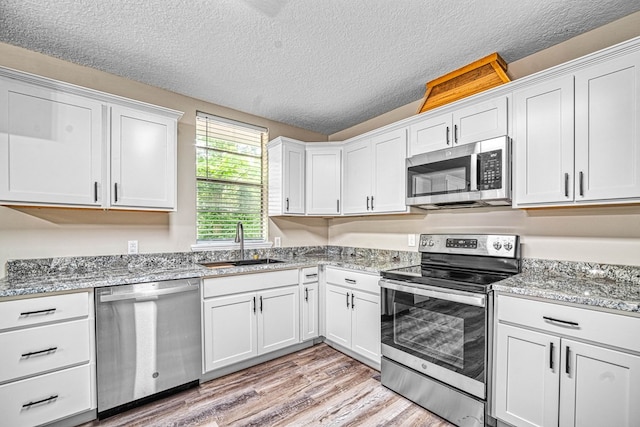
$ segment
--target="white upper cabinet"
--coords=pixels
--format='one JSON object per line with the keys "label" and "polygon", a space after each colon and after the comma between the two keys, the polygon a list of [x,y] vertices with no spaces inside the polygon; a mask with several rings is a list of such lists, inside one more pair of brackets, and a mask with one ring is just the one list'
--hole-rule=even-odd
{"label": "white upper cabinet", "polygon": [[555,78],[514,92],[514,146],[515,180],[514,203],[516,207],[614,203],[640,200],[640,76],[640,53],[634,52],[607,61],[603,61],[564,76]]}
{"label": "white upper cabinet", "polygon": [[378,134],[366,139],[347,144],[344,149],[344,203],[343,214],[353,214],[406,212],[407,208],[405,203],[406,189],[405,167],[406,151],[406,129],[399,129]]}
{"label": "white upper cabinet", "polygon": [[514,163],[514,204],[521,205],[536,203],[563,202],[573,200],[574,152],[574,120],[573,107],[574,93],[573,76],[566,76],[549,81],[515,92],[513,96],[514,108],[514,137],[513,141]]}
{"label": "white upper cabinet", "polygon": [[18,205],[40,205],[162,210],[174,210],[176,205],[176,175],[177,120],[181,116],[179,112],[132,101],[68,84],[0,68],[0,203]]}
{"label": "white upper cabinet", "polygon": [[288,215],[300,215],[305,213],[305,146],[302,142],[279,136],[268,144],[269,216]]}
{"label": "white upper cabinet", "polygon": [[427,117],[423,120],[409,126],[409,146],[408,155],[412,156],[445,148],[456,145],[460,145],[505,135],[508,133],[508,127],[507,96],[501,96],[493,99],[468,106],[443,115]]}
{"label": "white upper cabinet", "polygon": [[5,202],[100,206],[102,202],[103,165],[102,158],[104,119],[103,106],[101,102],[47,88],[30,85],[10,79],[0,78],[0,201]]}
{"label": "white upper cabinet", "polygon": [[307,145],[306,150],[306,213],[312,215],[339,215],[341,212],[341,163],[342,148],[315,143]]}
{"label": "white upper cabinet", "polygon": [[634,52],[587,68],[575,74],[575,124],[576,128],[575,147],[576,182],[574,188],[576,202],[617,199],[640,198],[640,52]]}
{"label": "white upper cabinet", "polygon": [[153,114],[119,106],[111,106],[111,191],[111,207],[134,208],[138,207],[169,209],[175,208],[176,188],[176,120]]}

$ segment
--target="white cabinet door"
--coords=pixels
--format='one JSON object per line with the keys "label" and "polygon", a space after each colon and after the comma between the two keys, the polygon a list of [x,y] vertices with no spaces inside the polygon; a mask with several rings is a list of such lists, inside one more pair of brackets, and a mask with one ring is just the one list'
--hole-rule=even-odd
{"label": "white cabinet door", "polygon": [[219,297],[204,300],[203,306],[204,360],[204,368],[205,372],[253,357],[257,355],[256,316],[256,293],[246,293],[235,295]]}
{"label": "white cabinet door", "polygon": [[461,145],[502,136],[508,134],[507,117],[507,97],[500,97],[488,101],[479,103],[454,111],[452,120],[453,126],[453,143]]}
{"label": "white cabinet door", "polygon": [[258,334],[258,354],[262,354],[295,344],[299,342],[299,289],[297,285],[288,287],[264,291],[257,294],[257,303],[259,307],[257,320]]}
{"label": "white cabinet door", "polygon": [[407,138],[405,129],[400,129],[372,137],[371,144],[373,152],[373,181],[371,197],[371,211],[376,213],[389,212],[405,212],[407,209],[405,201],[406,195],[406,176]]}
{"label": "white cabinet door", "polygon": [[515,426],[530,427],[549,427],[558,425],[559,373],[560,338],[507,325],[498,324],[497,343],[495,359],[495,395],[496,417]]}
{"label": "white cabinet door", "polygon": [[111,106],[111,207],[165,209],[170,210],[175,208],[176,178],[176,120],[162,116],[118,106]]}
{"label": "white cabinet door", "polygon": [[351,348],[351,292],[347,288],[326,284],[326,338],[331,341],[343,346],[347,348]]}
{"label": "white cabinet door", "polygon": [[306,171],[307,175],[306,188],[306,213],[313,215],[338,215],[341,211],[341,148],[331,147],[325,147],[317,148],[307,147],[306,152]]}
{"label": "white cabinet door", "polygon": [[635,198],[640,198],[640,51],[598,64],[575,73],[576,92],[575,97],[576,137],[575,142],[576,188],[575,186],[576,201]]}
{"label": "white cabinet door", "polygon": [[352,350],[377,363],[380,363],[381,349],[380,351],[381,341],[381,323],[379,301],[379,296],[374,294],[353,290],[352,295]]}
{"label": "white cabinet door", "polygon": [[438,116],[426,118],[421,122],[414,124],[409,127],[409,156],[425,153],[445,148],[452,145],[452,122],[451,124],[452,117],[449,113]]}
{"label": "white cabinet door", "polygon": [[540,203],[573,202],[574,125],[573,102],[574,95],[573,76],[566,76],[515,92],[513,96],[514,102],[514,137],[513,144],[515,169],[514,196],[514,205],[519,206]]}
{"label": "white cabinet door", "polygon": [[560,427],[596,427],[605,426],[628,427],[637,426],[640,418],[640,357],[634,355],[574,341],[562,339],[562,364],[560,387],[561,391],[560,404]]}
{"label": "white cabinet door", "polygon": [[318,297],[319,287],[317,282],[313,283],[304,284],[300,295],[302,315],[301,328],[301,341],[303,341],[315,338],[319,336],[319,317],[318,313],[319,305],[319,301]]}
{"label": "white cabinet door", "polygon": [[284,201],[283,211],[288,214],[304,214],[305,206],[304,207],[305,199],[305,151],[304,146],[285,143],[283,149],[283,156],[284,174],[283,178],[284,186]]}
{"label": "white cabinet door", "polygon": [[0,79],[0,200],[10,202],[98,206],[102,204],[103,176],[102,155],[105,123],[102,103],[93,100],[51,89],[20,83],[11,79]]}
{"label": "white cabinet door", "polygon": [[372,168],[373,160],[370,138],[353,143],[347,144],[344,148],[344,182],[343,213],[347,214],[362,213],[370,212],[372,189]]}

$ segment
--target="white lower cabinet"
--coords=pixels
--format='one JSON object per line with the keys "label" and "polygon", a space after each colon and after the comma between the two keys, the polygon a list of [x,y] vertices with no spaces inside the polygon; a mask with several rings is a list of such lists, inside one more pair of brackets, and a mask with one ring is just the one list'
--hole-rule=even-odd
{"label": "white lower cabinet", "polygon": [[[300,328],[298,270],[293,270],[205,279],[204,283],[203,318],[204,349],[204,373],[296,344],[300,341]],[[235,287],[239,290],[250,290],[250,292],[235,293],[230,295],[224,293]],[[262,286],[267,289],[261,290],[253,290]]]}
{"label": "white lower cabinet", "polygon": [[0,425],[16,427],[46,424],[95,409],[95,372],[93,342],[94,319],[91,292],[79,292],[71,294],[13,300],[0,303]]}
{"label": "white lower cabinet", "polygon": [[301,286],[300,291],[301,325],[300,340],[305,341],[319,337],[319,294],[318,271],[318,266],[300,269],[300,280]]}
{"label": "white lower cabinet", "polygon": [[495,415],[499,420],[515,426],[548,426],[597,427],[606,425],[624,427],[636,426],[640,416],[640,359],[638,353],[640,342],[637,338],[628,341],[624,335],[640,327],[640,318],[631,317],[503,296],[498,298],[498,318],[495,361]]}
{"label": "white lower cabinet", "polygon": [[353,352],[357,356],[361,356],[374,365],[379,366],[380,360],[380,320],[379,297],[378,276],[346,270],[328,267],[326,277],[325,297],[326,317],[326,340]]}

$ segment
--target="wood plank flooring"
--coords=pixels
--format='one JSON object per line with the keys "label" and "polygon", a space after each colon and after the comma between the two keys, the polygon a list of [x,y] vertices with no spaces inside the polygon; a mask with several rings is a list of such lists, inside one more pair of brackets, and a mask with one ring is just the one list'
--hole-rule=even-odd
{"label": "wood plank flooring", "polygon": [[448,427],[452,425],[382,386],[379,380],[379,373],[324,344],[320,344],[293,354],[205,383],[200,386],[109,418],[85,424],[81,427],[152,426],[205,426],[209,427],[242,426],[407,426]]}

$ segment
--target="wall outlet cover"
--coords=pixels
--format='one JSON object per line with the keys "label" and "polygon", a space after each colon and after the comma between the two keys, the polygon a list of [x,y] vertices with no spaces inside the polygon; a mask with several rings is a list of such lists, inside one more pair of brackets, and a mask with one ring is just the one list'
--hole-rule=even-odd
{"label": "wall outlet cover", "polygon": [[407,237],[407,242],[409,247],[415,247],[416,245],[416,235],[414,234],[408,234]]}
{"label": "wall outlet cover", "polygon": [[131,240],[129,241],[128,242],[128,254],[137,254],[138,252],[138,241],[136,240]]}
{"label": "wall outlet cover", "polygon": [[281,237],[274,237],[274,247],[281,247]]}

